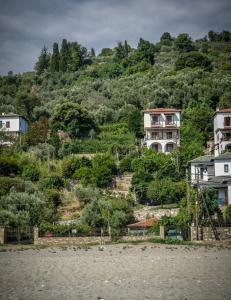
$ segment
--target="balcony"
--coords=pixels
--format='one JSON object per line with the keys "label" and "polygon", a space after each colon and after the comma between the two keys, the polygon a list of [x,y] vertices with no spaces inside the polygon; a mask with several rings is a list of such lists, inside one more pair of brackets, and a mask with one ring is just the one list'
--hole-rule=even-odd
{"label": "balcony", "polygon": [[221,137],[221,142],[226,141],[231,141],[231,136],[225,136]]}
{"label": "balcony", "polygon": [[175,122],[167,122],[166,120],[165,126],[168,127],[177,127],[177,123]]}
{"label": "balcony", "polygon": [[151,127],[157,127],[155,128],[162,127],[163,127],[163,123],[157,122],[151,122]]}

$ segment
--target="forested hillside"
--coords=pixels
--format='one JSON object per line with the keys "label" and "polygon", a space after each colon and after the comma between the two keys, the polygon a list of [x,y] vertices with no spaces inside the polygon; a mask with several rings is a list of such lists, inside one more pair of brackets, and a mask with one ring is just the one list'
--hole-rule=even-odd
{"label": "forested hillside", "polygon": [[[0,113],[16,113],[24,115],[29,121],[29,132],[8,149],[1,147],[0,193],[4,198],[0,204],[0,222],[5,223],[26,222],[32,225],[52,222],[59,219],[59,207],[64,204],[67,198],[64,188],[80,201],[80,206],[84,208],[81,215],[82,223],[94,228],[109,221],[102,211],[103,207],[110,207],[112,224],[114,229],[131,221],[133,201],[129,198],[116,201],[111,194],[102,194],[98,189],[112,188],[113,176],[127,172],[134,172],[132,184],[138,200],[142,203],[152,203],[156,204],[178,202],[185,197],[185,184],[183,180],[187,161],[203,153],[206,148],[206,142],[213,138],[212,116],[215,109],[231,107],[231,33],[227,31],[219,33],[210,31],[207,36],[194,42],[189,35],[184,33],[174,37],[167,33],[162,34],[158,43],[154,44],[141,38],[136,48],[132,48],[127,41],[118,43],[113,49],[103,48],[97,56],[94,49],[89,50],[76,42],[69,42],[64,39],[61,44],[55,43],[50,51],[44,46],[35,65],[35,71],[17,75],[11,72],[6,76],[0,77]],[[142,149],[140,142],[143,136],[143,109],[156,107],[174,107],[182,110],[181,145],[180,151],[167,156]],[[33,203],[38,200],[48,204],[39,211],[35,209],[34,217],[17,207],[10,211],[6,208],[4,203],[13,203],[14,196],[25,205],[31,201],[33,193]],[[93,159],[76,157],[81,153],[98,153]],[[75,189],[71,187],[73,183],[83,185]]]}

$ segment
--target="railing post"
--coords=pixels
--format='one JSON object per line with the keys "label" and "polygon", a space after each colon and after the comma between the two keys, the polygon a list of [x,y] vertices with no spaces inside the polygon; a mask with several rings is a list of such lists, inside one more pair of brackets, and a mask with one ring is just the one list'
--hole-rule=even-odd
{"label": "railing post", "polygon": [[165,239],[165,227],[162,225],[160,225],[160,237],[161,239]]}
{"label": "railing post", "polygon": [[0,227],[0,244],[5,244],[5,228],[4,227]]}
{"label": "railing post", "polygon": [[39,230],[38,227],[34,227],[34,244],[36,245],[38,241],[39,234]]}

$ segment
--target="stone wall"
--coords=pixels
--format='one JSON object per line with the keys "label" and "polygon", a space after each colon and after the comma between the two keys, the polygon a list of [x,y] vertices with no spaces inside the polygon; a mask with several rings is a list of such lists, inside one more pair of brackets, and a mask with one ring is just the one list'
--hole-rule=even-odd
{"label": "stone wall", "polygon": [[[215,240],[214,234],[212,228],[210,227],[198,227],[198,240],[203,240],[208,241]],[[216,230],[218,234],[220,240],[231,240],[231,227],[216,227]],[[197,230],[195,226],[191,226],[191,241],[193,241],[197,240]]]}
{"label": "stone wall", "polygon": [[[34,244],[37,245],[49,246],[62,245],[78,245],[97,244],[101,244],[101,237],[95,237],[91,236],[93,237],[39,237],[35,239],[34,240]],[[104,237],[102,241],[105,242],[109,242],[109,237]]]}
{"label": "stone wall", "polygon": [[146,241],[152,237],[153,236],[147,235],[127,235],[129,236],[124,236],[120,237],[120,239],[118,240],[123,241],[129,241],[127,242],[132,241],[130,242],[135,241]]}
{"label": "stone wall", "polygon": [[0,244],[4,244],[5,242],[5,229],[0,227]]}
{"label": "stone wall", "polygon": [[143,220],[147,218],[154,218],[159,219],[164,216],[174,217],[178,214],[179,210],[179,208],[165,209],[153,209],[153,207],[151,206],[146,206],[141,209],[135,211],[134,214],[135,218],[139,221]]}

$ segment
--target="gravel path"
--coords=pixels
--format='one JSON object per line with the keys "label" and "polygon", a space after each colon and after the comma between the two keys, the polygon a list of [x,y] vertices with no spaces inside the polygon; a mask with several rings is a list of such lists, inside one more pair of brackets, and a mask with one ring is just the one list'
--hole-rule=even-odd
{"label": "gravel path", "polygon": [[0,299],[41,300],[59,300],[103,299],[107,300],[122,299],[134,300],[153,299],[206,299],[231,299],[231,250],[205,247],[179,246],[173,246],[150,244],[131,245],[123,244],[105,246],[104,251],[99,251],[97,246],[86,249],[78,249],[77,247],[63,248],[32,249],[21,251],[0,252]]}

